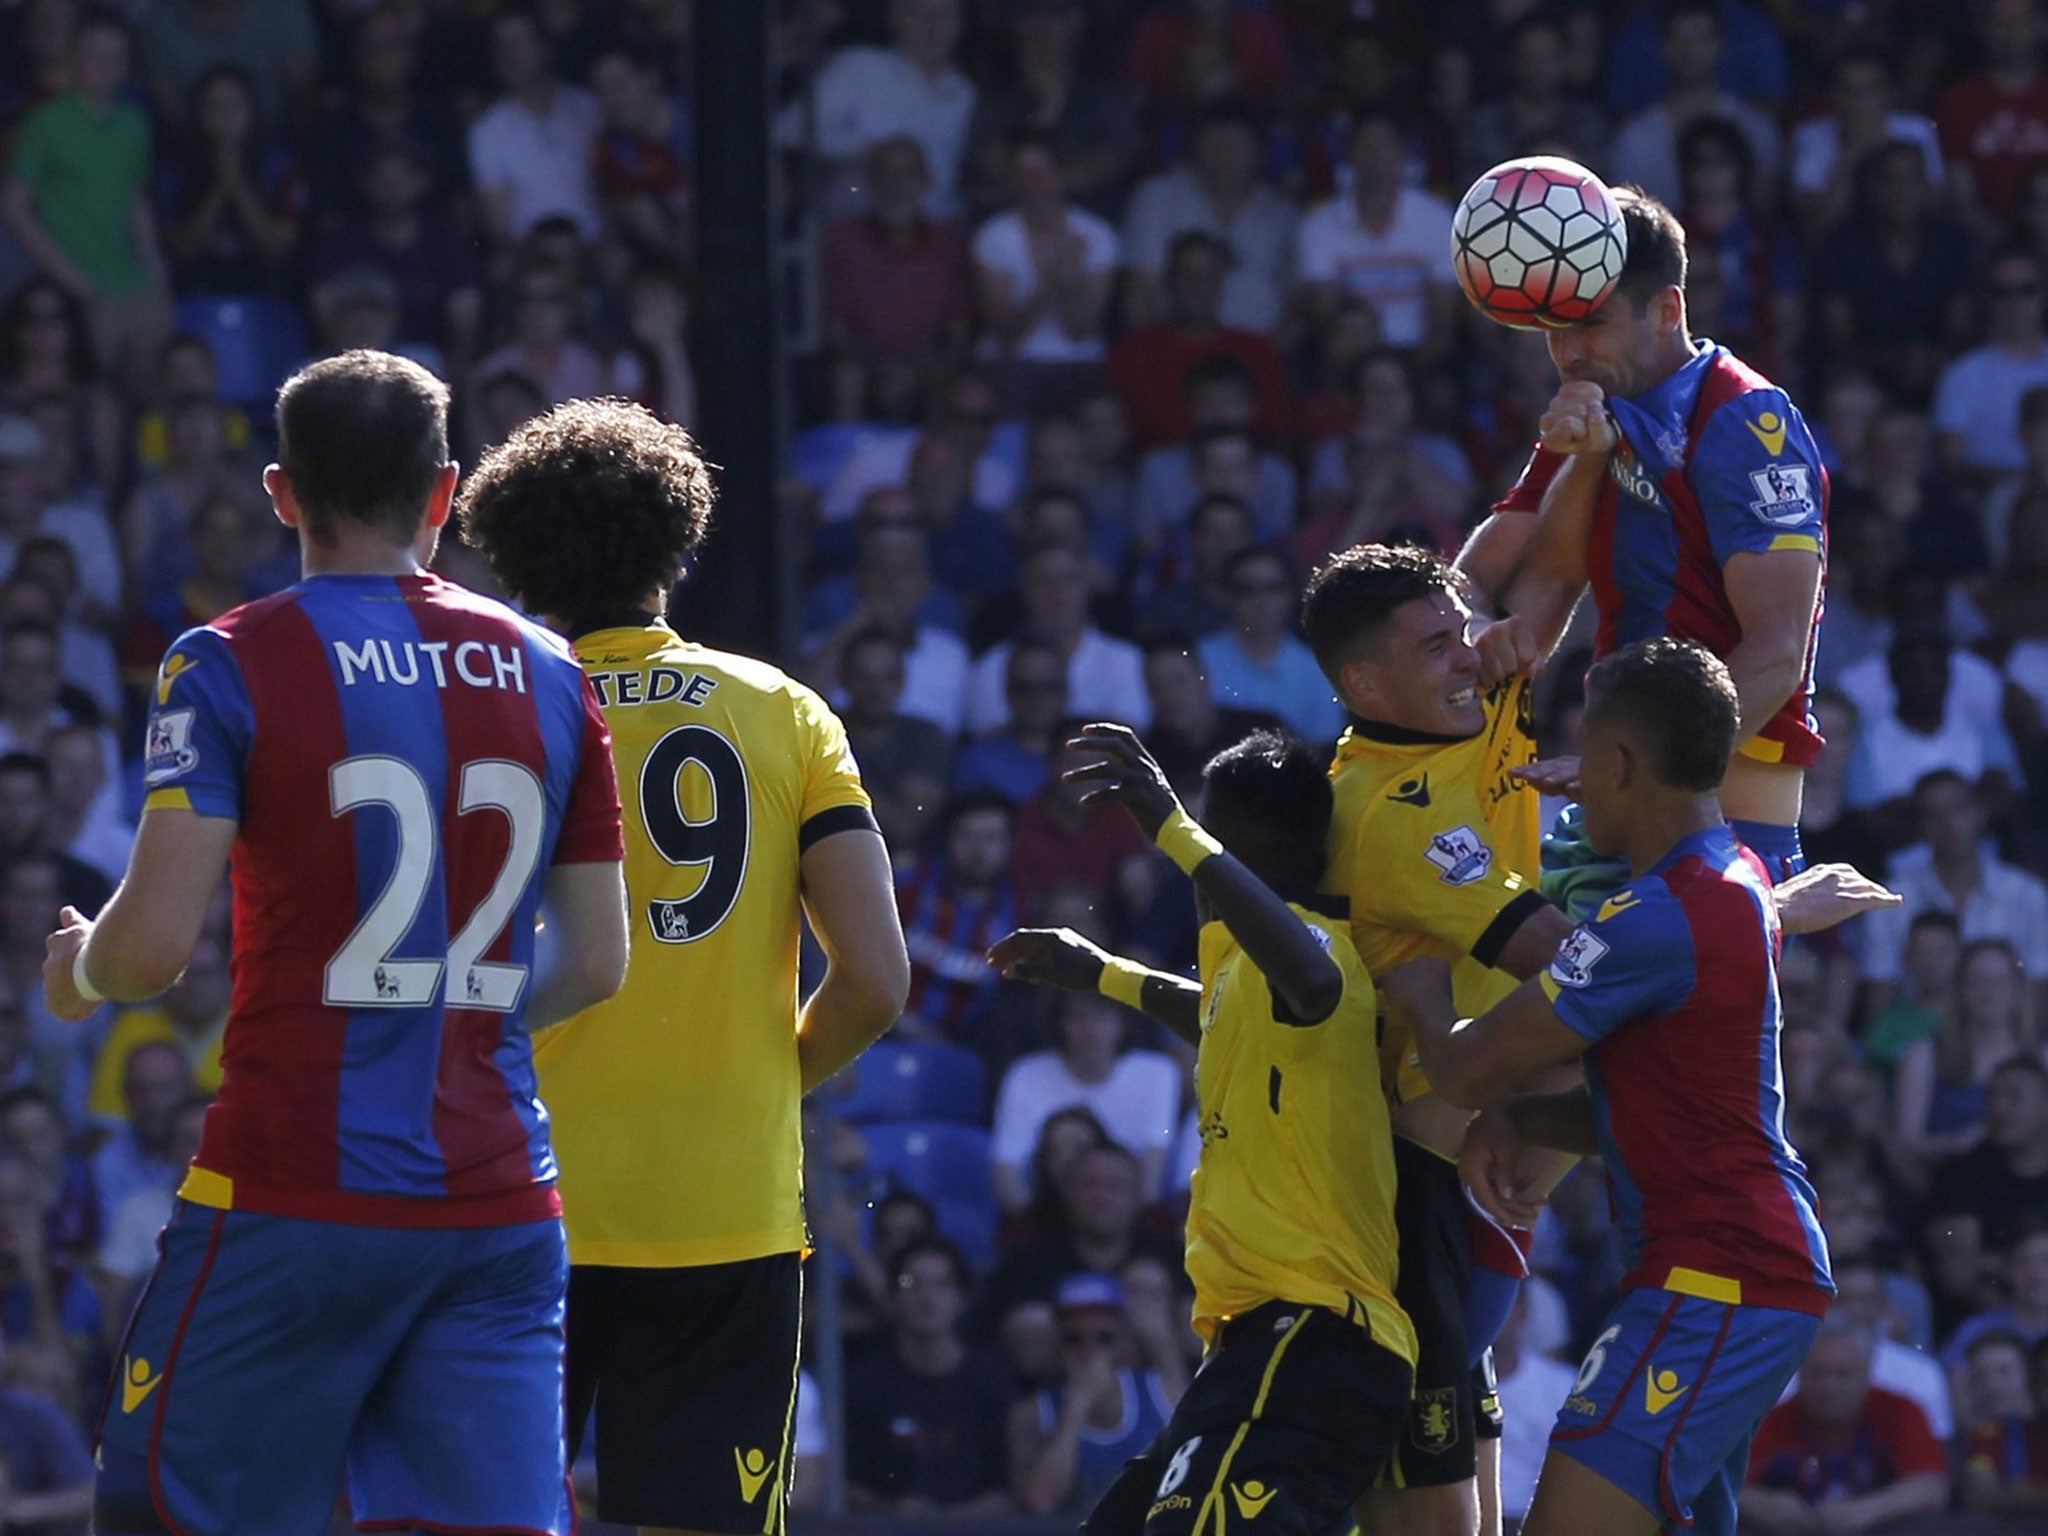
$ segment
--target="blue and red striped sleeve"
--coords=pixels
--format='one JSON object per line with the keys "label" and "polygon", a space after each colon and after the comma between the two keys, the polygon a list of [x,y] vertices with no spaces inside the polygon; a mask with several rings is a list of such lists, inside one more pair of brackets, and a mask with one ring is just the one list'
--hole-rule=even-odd
{"label": "blue and red striped sleeve", "polygon": [[181,635],[164,657],[152,692],[145,751],[145,780],[148,809],[178,808],[239,822],[242,815],[245,772],[254,735],[255,717],[249,689],[227,639],[215,629],[200,627]]}
{"label": "blue and red striped sleeve", "polygon": [[1827,482],[1817,447],[1805,423],[1782,390],[1770,387],[1749,390],[1723,403],[1706,422],[1693,458],[1691,477],[1714,556],[1723,566],[1735,554],[1795,550],[1818,555],[1821,550]]}
{"label": "blue and red striped sleeve", "polygon": [[1695,960],[1693,937],[1683,909],[1658,880],[1629,885],[1605,902],[1592,919],[1576,928],[1562,943],[1540,982],[1559,1019],[1590,1042],[1597,1043],[1634,1019],[1668,1013],[1682,1005],[1694,990]]}
{"label": "blue and red striped sleeve", "polygon": [[571,788],[553,855],[553,865],[618,862],[624,858],[622,814],[610,733],[594,689],[586,677],[580,682],[583,713],[578,766]]}

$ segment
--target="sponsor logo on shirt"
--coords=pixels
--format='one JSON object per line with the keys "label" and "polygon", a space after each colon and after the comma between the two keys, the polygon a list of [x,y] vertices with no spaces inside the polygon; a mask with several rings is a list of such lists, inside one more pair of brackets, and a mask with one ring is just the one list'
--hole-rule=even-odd
{"label": "sponsor logo on shirt", "polygon": [[1550,977],[1561,986],[1577,988],[1586,986],[1590,982],[1592,969],[1610,952],[1610,946],[1586,928],[1581,927],[1574,930],[1561,944],[1549,969]]}
{"label": "sponsor logo on shirt", "polygon": [[1787,432],[1785,420],[1773,411],[1766,411],[1759,414],[1756,420],[1744,423],[1769,455],[1775,458],[1783,453]]}
{"label": "sponsor logo on shirt", "polygon": [[190,743],[196,712],[190,708],[159,712],[150,722],[146,743],[145,764],[145,782],[153,787],[188,773],[198,765],[199,755]]}
{"label": "sponsor logo on shirt", "polygon": [[1805,464],[1773,464],[1751,473],[1749,477],[1757,498],[1751,504],[1753,511],[1766,522],[1775,525],[1796,526],[1812,518],[1816,510],[1810,470]]}
{"label": "sponsor logo on shirt", "polygon": [[1629,443],[1624,439],[1617,446],[1610,459],[1609,474],[1623,494],[1660,511],[1669,511],[1654,479],[1636,455]]}
{"label": "sponsor logo on shirt", "polygon": [[1481,879],[1490,868],[1494,853],[1469,824],[1434,835],[1424,853],[1428,861],[1440,870],[1443,883],[1461,887]]}

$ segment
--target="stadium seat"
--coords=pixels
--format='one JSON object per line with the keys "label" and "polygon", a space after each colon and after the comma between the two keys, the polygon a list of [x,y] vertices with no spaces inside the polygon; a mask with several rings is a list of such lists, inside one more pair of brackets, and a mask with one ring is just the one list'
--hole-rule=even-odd
{"label": "stadium seat", "polygon": [[218,365],[221,399],[235,404],[259,406],[267,410],[278,386],[307,358],[309,344],[305,319],[298,307],[285,300],[265,295],[199,295],[180,298],[175,305],[176,327],[205,339],[213,351]]}
{"label": "stadium seat", "polygon": [[794,475],[822,496],[861,447],[872,438],[903,436],[907,429],[879,423],[861,422],[857,423],[829,423],[807,429],[797,435],[790,447],[789,468]]}
{"label": "stadium seat", "polygon": [[990,1136],[976,1127],[937,1121],[914,1121],[864,1126],[868,1172],[886,1177],[891,1184],[920,1194],[930,1201],[985,1205],[992,1200]]}
{"label": "stadium seat", "polygon": [[965,1047],[940,1041],[883,1041],[870,1048],[843,1076],[846,1086],[832,1107],[844,1119],[863,1124],[880,1121],[937,1120],[984,1124],[987,1104],[987,1072],[981,1057]]}

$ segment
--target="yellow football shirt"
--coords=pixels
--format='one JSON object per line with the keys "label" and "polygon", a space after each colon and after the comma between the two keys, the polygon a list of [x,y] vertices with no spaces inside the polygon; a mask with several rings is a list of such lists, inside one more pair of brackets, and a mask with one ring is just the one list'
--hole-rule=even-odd
{"label": "yellow football shirt", "polygon": [[1413,1364],[1417,1346],[1411,1322],[1394,1297],[1398,1251],[1393,1216],[1395,1181],[1387,1104],[1375,1055],[1376,1011],[1373,983],[1342,924],[1296,906],[1343,971],[1345,987],[1337,1009],[1321,1023],[1305,1026],[1282,1023],[1270,985],[1220,921],[1201,931],[1202,1034],[1196,1073],[1201,1150],[1191,1187],[1185,1263],[1196,1293],[1195,1328],[1210,1341],[1228,1319],[1276,1299],[1321,1307],[1367,1325],[1374,1340]]}
{"label": "yellow football shirt", "polygon": [[[1524,677],[1499,684],[1485,698],[1486,726],[1471,738],[1452,740],[1355,722],[1339,741],[1330,774],[1335,801],[1325,885],[1349,903],[1351,932],[1368,970],[1376,977],[1424,953],[1454,961],[1454,992],[1461,1015],[1474,1017],[1512,991],[1517,980],[1492,966],[1503,946],[1542,898],[1535,886],[1540,860],[1540,796],[1508,773],[1535,760],[1532,683]],[[1429,1091],[1404,1029],[1388,1028],[1381,1062],[1404,1102]]]}
{"label": "yellow football shirt", "polygon": [[797,1039],[801,851],[824,834],[874,823],[841,722],[819,696],[766,663],[685,642],[664,625],[595,631],[575,643],[610,726],[622,800],[632,949],[625,985],[615,997],[545,1033],[535,1047],[543,1098],[550,1112],[572,1263],[666,1268],[735,1261],[802,1248],[800,1086]]}

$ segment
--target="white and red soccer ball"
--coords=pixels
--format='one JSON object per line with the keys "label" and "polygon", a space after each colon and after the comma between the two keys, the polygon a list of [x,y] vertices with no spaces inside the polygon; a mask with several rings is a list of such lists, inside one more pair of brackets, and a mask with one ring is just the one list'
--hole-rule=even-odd
{"label": "white and red soccer ball", "polygon": [[1453,221],[1453,262],[1458,281],[1471,302],[1492,319],[1520,329],[1556,328],[1583,322],[1612,291],[1627,257],[1626,229],[1621,213],[1606,185],[1587,168],[1560,157],[1528,157],[1499,164],[1479,177],[1458,204]]}

